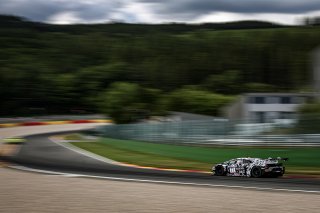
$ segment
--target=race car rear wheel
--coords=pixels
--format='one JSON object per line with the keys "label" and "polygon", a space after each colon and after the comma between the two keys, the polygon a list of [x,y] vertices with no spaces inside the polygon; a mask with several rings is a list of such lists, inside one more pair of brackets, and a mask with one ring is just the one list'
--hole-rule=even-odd
{"label": "race car rear wheel", "polygon": [[226,174],[224,167],[220,165],[219,165],[215,167],[215,175],[218,176],[222,176]]}
{"label": "race car rear wheel", "polygon": [[251,170],[251,177],[257,178],[262,176],[262,171],[260,167],[254,166]]}

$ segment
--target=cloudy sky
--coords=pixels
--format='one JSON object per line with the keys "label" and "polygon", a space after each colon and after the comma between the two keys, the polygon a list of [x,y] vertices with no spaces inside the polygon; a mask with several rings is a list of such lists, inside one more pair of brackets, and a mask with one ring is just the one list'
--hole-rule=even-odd
{"label": "cloudy sky", "polygon": [[320,0],[0,0],[0,14],[8,14],[22,16],[34,21],[37,21],[60,24],[83,23],[97,23],[115,21],[119,21],[131,23],[152,23],[175,22],[187,22],[191,23],[212,22],[222,22],[240,20],[263,20],[286,24],[298,24],[301,19],[305,17],[320,16]]}

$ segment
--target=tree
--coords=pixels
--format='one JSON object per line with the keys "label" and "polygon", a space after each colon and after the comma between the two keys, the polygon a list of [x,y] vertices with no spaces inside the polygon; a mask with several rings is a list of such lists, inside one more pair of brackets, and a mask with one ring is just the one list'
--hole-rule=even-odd
{"label": "tree", "polygon": [[185,88],[179,89],[171,93],[167,98],[167,109],[174,111],[178,111],[194,113],[212,115],[216,116],[220,114],[220,109],[228,103],[234,99],[230,96],[228,96],[217,94],[202,90],[197,90],[186,87]]}
{"label": "tree", "polygon": [[210,75],[204,84],[205,88],[209,89],[209,90],[217,93],[228,94],[235,94],[239,93],[240,85],[239,85],[241,82],[240,71],[234,70],[230,70],[220,74]]}
{"label": "tree", "polygon": [[277,88],[275,86],[267,84],[261,83],[246,83],[248,84],[244,84],[244,92],[256,92],[254,93],[261,92],[276,92],[277,90]]}
{"label": "tree", "polygon": [[118,82],[111,84],[111,85],[102,96],[103,100],[101,105],[102,111],[112,118],[116,123],[129,123],[134,122],[147,117],[154,113],[158,111],[157,102],[160,91],[158,90],[143,88],[136,84],[133,83]]}

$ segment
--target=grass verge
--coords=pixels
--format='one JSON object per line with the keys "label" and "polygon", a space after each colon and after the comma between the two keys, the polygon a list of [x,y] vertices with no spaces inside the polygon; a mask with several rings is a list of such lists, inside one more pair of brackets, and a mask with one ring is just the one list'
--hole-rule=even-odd
{"label": "grass verge", "polygon": [[95,142],[76,142],[72,144],[78,147],[108,158],[116,161],[144,166],[149,166],[163,168],[186,169],[209,171],[213,164],[225,161],[229,159],[248,156],[253,157],[267,158],[268,157],[288,157],[289,161],[285,163],[287,173],[306,174],[320,174],[320,148],[291,148],[241,147],[207,147],[187,146],[179,145],[159,144],[126,140],[122,140],[105,138]]}

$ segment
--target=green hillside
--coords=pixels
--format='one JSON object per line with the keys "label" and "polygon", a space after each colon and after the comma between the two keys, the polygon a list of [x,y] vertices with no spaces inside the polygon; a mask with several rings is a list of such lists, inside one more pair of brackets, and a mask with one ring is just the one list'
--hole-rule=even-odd
{"label": "green hillside", "polygon": [[[310,67],[310,51],[320,45],[320,27],[287,27],[265,22],[252,21],[218,24],[204,24],[200,25],[176,24],[151,25],[118,23],[87,25],[54,25],[31,22],[19,17],[9,16],[0,16],[0,116],[9,115],[60,113],[68,113],[73,111],[100,112],[101,97],[113,82],[131,82],[156,93],[161,98],[170,94],[175,95],[181,91],[185,91],[187,84],[187,89],[203,91],[204,97],[208,93],[227,95],[236,95],[243,92],[267,91],[301,91],[307,86],[311,78]],[[207,114],[215,114],[216,110],[206,110]],[[166,109],[172,109],[170,104],[164,104]]]}

